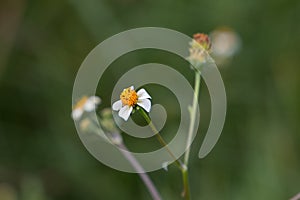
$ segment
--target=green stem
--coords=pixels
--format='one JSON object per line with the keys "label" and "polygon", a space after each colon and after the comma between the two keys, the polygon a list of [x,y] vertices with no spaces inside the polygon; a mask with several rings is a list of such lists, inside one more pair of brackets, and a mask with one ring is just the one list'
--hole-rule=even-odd
{"label": "green stem", "polygon": [[182,170],[182,174],[184,189],[182,195],[185,199],[186,200],[190,200],[190,190],[189,186],[188,173],[188,168],[186,167]]}
{"label": "green stem", "polygon": [[190,120],[188,136],[187,143],[187,148],[184,157],[184,164],[185,168],[182,172],[183,178],[184,190],[183,194],[185,198],[185,200],[190,200],[190,192],[188,176],[189,177],[188,165],[190,152],[190,148],[195,125],[196,115],[197,111],[198,99],[199,94],[201,77],[201,73],[200,71],[196,71],[195,74],[195,80],[194,93],[192,106],[189,110],[190,114]]}
{"label": "green stem", "polygon": [[201,76],[201,72],[197,71],[195,73],[195,84],[194,88],[195,88],[194,92],[193,103],[192,102],[192,107],[190,110],[190,122],[188,136],[187,143],[187,147],[184,158],[184,163],[187,167],[188,166],[190,151],[190,147],[192,140],[193,133],[194,129],[197,110],[198,100],[200,85]]}
{"label": "green stem", "polygon": [[181,161],[177,159],[170,149],[169,149],[167,144],[160,134],[158,130],[156,128],[154,124],[153,124],[151,119],[148,115],[143,109],[138,107],[138,111],[139,110],[141,114],[149,125],[155,135],[162,146],[166,148],[166,149],[170,155],[174,160],[176,164],[179,168],[182,172],[183,171],[185,167],[183,165]]}

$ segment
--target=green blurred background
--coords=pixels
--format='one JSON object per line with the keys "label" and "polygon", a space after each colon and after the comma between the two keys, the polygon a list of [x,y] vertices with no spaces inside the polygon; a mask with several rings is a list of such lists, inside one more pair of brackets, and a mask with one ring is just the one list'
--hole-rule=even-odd
{"label": "green blurred background", "polygon": [[[185,0],[165,0],[161,1],[141,0],[64,0],[43,1],[33,0],[1,0],[0,5],[0,89],[1,93],[0,114],[0,200],[101,199],[152,199],[136,174],[129,174],[117,171],[105,166],[91,156],[83,146],[76,132],[73,121],[70,117],[72,88],[75,77],[82,61],[95,46],[107,38],[122,31],[137,27],[152,26],[170,28],[191,36],[197,32],[209,33],[220,27],[229,27],[239,35],[241,42],[240,50],[230,61],[219,65],[226,87],[228,102],[228,109],[226,123],[220,140],[209,156],[201,160],[197,159],[197,153],[209,121],[209,98],[205,85],[201,87],[201,113],[202,119],[198,135],[193,145],[190,166],[191,191],[194,199],[263,200],[270,199],[275,200],[288,199],[300,191],[300,94],[299,90],[300,82],[300,0],[258,0],[248,1],[226,0],[207,1]],[[103,100],[102,108],[109,106],[111,92],[114,84],[120,76],[135,65],[150,62],[157,62],[170,65],[181,72],[193,83],[193,72],[183,65],[187,64],[175,56],[162,51],[147,50],[140,52],[134,52],[117,59],[100,82],[99,93]],[[175,167],[170,167],[168,172],[161,170],[149,174],[165,199],[179,199],[182,187],[180,174]],[[177,129],[177,102],[172,94],[165,89],[150,85],[146,88],[153,94],[158,90],[167,91],[158,95],[154,103],[162,102],[169,105],[169,115],[166,132]],[[140,146],[128,137],[128,145]]]}

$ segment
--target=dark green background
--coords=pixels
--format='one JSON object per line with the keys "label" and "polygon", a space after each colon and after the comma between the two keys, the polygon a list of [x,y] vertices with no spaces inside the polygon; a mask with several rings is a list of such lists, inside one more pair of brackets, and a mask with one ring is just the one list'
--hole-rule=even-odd
{"label": "dark green background", "polygon": [[[299,90],[300,82],[300,2],[295,0],[257,0],[249,1],[225,0],[207,1],[185,0],[164,0],[160,1],[146,0],[89,0],[85,1],[73,0],[40,1],[36,0],[5,0],[0,3],[0,199],[7,200],[17,199],[26,200],[67,199],[150,199],[148,192],[136,174],[128,174],[116,171],[105,166],[93,158],[82,145],[70,116],[71,108],[71,96],[74,79],[82,61],[95,46],[105,39],[122,31],[137,27],[154,26],[169,28],[191,35],[197,32],[208,33],[219,27],[229,26],[239,34],[242,44],[240,51],[226,66],[219,66],[225,83],[228,101],[228,113],[223,133],[217,145],[208,157],[199,161],[196,154],[208,124],[210,101],[204,84],[201,88],[202,92],[201,97],[202,119],[198,136],[193,144],[190,166],[191,171],[190,178],[193,199],[264,200],[269,199],[276,200],[288,199],[300,191],[300,94]],[[135,65],[150,62],[169,64],[181,72],[193,83],[193,73],[184,62],[175,56],[164,52],[152,50],[146,50],[126,55],[117,60],[107,72],[99,86],[98,94],[103,100],[102,108],[108,106],[113,85],[120,76]],[[179,199],[182,187],[180,174],[175,167],[170,167],[169,172],[161,170],[149,174],[165,199]],[[171,131],[176,130],[178,119],[178,105],[172,94],[158,92],[167,90],[154,85],[145,87],[151,92],[154,102],[169,105],[169,119],[165,133],[165,138],[172,137]],[[128,144],[137,147],[142,144],[128,138]]]}

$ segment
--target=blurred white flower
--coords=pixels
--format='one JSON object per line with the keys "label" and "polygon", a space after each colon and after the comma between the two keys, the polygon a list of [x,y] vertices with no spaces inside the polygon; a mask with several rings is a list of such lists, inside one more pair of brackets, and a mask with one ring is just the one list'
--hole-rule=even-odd
{"label": "blurred white flower", "polygon": [[75,120],[79,120],[85,111],[86,112],[90,112],[94,110],[95,110],[96,107],[101,103],[101,99],[99,97],[95,96],[89,96],[91,97],[83,96],[74,106],[72,112],[72,118]]}
{"label": "blurred white flower", "polygon": [[239,50],[241,43],[240,38],[236,32],[229,28],[220,28],[213,31],[210,35],[211,40],[212,42],[212,52],[213,56],[218,57],[223,59],[228,58],[232,56]]}
{"label": "blurred white flower", "polygon": [[126,121],[127,121],[134,107],[138,105],[138,106],[142,107],[145,111],[150,112],[151,106],[151,101],[148,99],[151,99],[151,96],[147,93],[145,89],[141,89],[137,92],[135,91],[133,86],[130,87],[123,90],[120,96],[120,100],[116,101],[112,106],[112,110],[119,111],[118,115]]}

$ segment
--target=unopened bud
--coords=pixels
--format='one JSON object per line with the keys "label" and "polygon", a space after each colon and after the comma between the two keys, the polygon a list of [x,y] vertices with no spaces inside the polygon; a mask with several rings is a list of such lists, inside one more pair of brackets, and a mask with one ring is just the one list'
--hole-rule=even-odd
{"label": "unopened bud", "polygon": [[211,48],[211,42],[209,36],[206,34],[200,33],[196,33],[198,34],[194,34],[193,37],[196,42],[202,46],[202,48],[203,48],[207,51],[209,51]]}
{"label": "unopened bud", "polygon": [[188,58],[187,58],[191,64],[191,66],[194,70],[201,71],[204,65],[205,64],[212,61],[210,58],[209,54],[211,46],[211,43],[209,38],[208,35],[202,33],[198,33],[193,35],[194,39],[190,42],[190,48],[189,50],[190,54]]}

